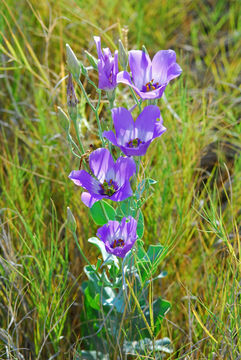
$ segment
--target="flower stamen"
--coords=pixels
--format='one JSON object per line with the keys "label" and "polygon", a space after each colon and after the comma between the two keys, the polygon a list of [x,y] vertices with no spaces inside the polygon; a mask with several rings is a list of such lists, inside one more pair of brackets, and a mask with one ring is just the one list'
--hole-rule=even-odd
{"label": "flower stamen", "polygon": [[103,191],[103,195],[111,196],[115,193],[117,189],[116,185],[113,181],[112,179],[108,180],[110,181],[104,180],[103,184],[101,184],[101,187]]}
{"label": "flower stamen", "polygon": [[152,79],[152,80],[147,83],[146,82],[145,89],[143,89],[147,91],[145,92],[148,92],[154,90],[158,88],[159,84],[158,82],[154,83],[154,79]]}
{"label": "flower stamen", "polygon": [[111,246],[114,250],[116,247],[122,247],[123,248],[125,244],[124,240],[123,239],[119,239],[117,240],[116,238]]}
{"label": "flower stamen", "polygon": [[136,139],[130,140],[127,144],[127,146],[131,148],[136,148],[141,144],[144,142],[142,141],[138,138],[134,138]]}

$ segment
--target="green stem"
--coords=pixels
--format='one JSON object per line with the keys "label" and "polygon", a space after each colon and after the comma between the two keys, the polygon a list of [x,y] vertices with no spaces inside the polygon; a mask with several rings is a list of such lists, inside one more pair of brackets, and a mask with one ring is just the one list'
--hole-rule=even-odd
{"label": "green stem", "polygon": [[[69,110],[69,114],[70,118],[72,121],[73,122],[76,135],[78,141],[79,147],[77,146],[73,140],[70,135],[70,123],[69,126],[68,131],[68,135],[70,140],[73,144],[78,150],[78,152],[82,155],[86,154],[81,140],[79,134],[79,130],[77,124],[77,108],[76,108],[74,113]],[[83,156],[79,156],[76,154],[78,158],[83,159],[83,163],[86,170],[88,170],[88,167],[85,161],[82,157]],[[80,150],[79,148],[80,146]]]}
{"label": "green stem", "polygon": [[142,102],[140,98],[140,101],[138,100],[136,95],[133,89],[131,89],[133,88],[129,86],[129,88],[131,91],[133,98],[134,96],[135,101],[139,108],[140,113],[141,111],[141,104]]}
{"label": "green stem", "polygon": [[96,108],[94,107],[89,98],[87,94],[81,81],[77,78],[75,78],[76,81],[80,87],[82,91],[87,102],[91,108],[95,115],[97,122],[99,132],[99,136],[101,140],[103,148],[105,145],[105,143],[102,135],[102,131],[100,121],[98,112],[100,104],[101,98],[101,90],[100,90],[95,87],[97,89],[98,95],[98,102]]}
{"label": "green stem", "polygon": [[109,106],[110,110],[114,107],[115,95],[115,90],[116,89],[112,90],[106,92],[110,107]]}
{"label": "green stem", "polygon": [[98,272],[92,265],[86,257],[84,253],[79,244],[76,233],[74,232],[72,232],[72,233],[74,237],[74,239],[79,250],[83,258],[86,262],[92,269],[96,274],[98,277],[100,281],[101,279],[101,278]]}
{"label": "green stem", "polygon": [[100,121],[99,115],[98,113],[100,105],[101,95],[101,91],[99,90],[98,92],[99,96],[97,105],[95,111],[94,109],[95,116],[97,123],[99,131],[99,136],[102,143],[103,148],[105,145],[105,143],[104,139],[102,135],[102,131]]}
{"label": "green stem", "polygon": [[82,83],[79,79],[75,77],[76,82],[77,82],[81,89],[87,102],[90,106],[93,111],[95,112],[96,110],[95,108],[91,102],[86,92]]}
{"label": "green stem", "polygon": [[106,211],[104,205],[102,201],[100,201],[100,204],[105,217],[108,223],[109,219],[110,220]]}

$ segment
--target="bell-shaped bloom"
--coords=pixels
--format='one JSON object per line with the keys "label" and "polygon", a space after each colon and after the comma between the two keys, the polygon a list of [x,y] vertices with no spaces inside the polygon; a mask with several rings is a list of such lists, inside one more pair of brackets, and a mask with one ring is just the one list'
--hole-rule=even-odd
{"label": "bell-shaped bloom", "polygon": [[145,155],[147,149],[153,140],[157,137],[161,136],[167,129],[162,125],[163,122],[161,116],[160,111],[158,107],[154,105],[150,105],[145,107],[134,122],[131,112],[126,109],[122,107],[112,109],[112,116],[114,124],[115,132],[111,131],[103,131],[103,137],[107,138],[113,145],[118,146],[125,155],[130,156],[140,156]]}
{"label": "bell-shaped bloom", "polygon": [[131,71],[131,75],[125,71],[118,73],[117,78],[117,83],[123,83],[132,87],[141,99],[156,99],[161,97],[169,81],[180,75],[182,71],[181,67],[176,62],[176,53],[172,50],[161,50],[156,53],[152,61],[150,59],[149,55],[143,51],[139,50],[133,50],[129,52],[129,66]]}
{"label": "bell-shaped bloom", "polygon": [[110,221],[99,229],[98,228],[97,235],[100,239],[100,240],[104,242],[106,251],[111,254],[115,255],[119,257],[124,258],[127,253],[133,246],[138,237],[136,232],[137,228],[137,221],[133,217],[129,216],[128,218],[123,217],[120,224],[118,221]]}
{"label": "bell-shaped bloom", "polygon": [[113,57],[109,48],[104,48],[102,52],[101,45],[101,41],[100,37],[94,36],[94,40],[96,44],[98,57],[98,64],[99,80],[99,84],[98,86],[99,88],[107,91],[112,90],[116,87],[116,81],[118,70],[118,51],[116,50]]}
{"label": "bell-shaped bloom", "polygon": [[81,199],[86,206],[91,207],[95,202],[104,198],[116,201],[122,201],[131,196],[133,194],[130,183],[130,178],[136,173],[136,166],[133,159],[125,157],[119,157],[115,163],[108,149],[104,148],[99,148],[90,154],[89,159],[89,165],[93,176],[84,170],[75,170],[70,173],[69,177],[75,184],[84,188],[87,192],[82,193]]}

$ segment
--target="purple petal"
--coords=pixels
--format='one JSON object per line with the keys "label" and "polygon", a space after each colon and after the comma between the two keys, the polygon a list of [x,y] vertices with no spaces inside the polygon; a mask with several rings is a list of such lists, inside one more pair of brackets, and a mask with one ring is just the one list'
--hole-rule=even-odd
{"label": "purple petal", "polygon": [[160,121],[156,121],[155,126],[153,138],[155,138],[161,136],[166,130],[167,129],[163,126],[162,122],[162,118],[160,118]]}
{"label": "purple petal", "polygon": [[129,181],[125,183],[115,194],[108,198],[111,200],[114,201],[122,201],[133,195],[133,192]]}
{"label": "purple petal", "polygon": [[115,169],[116,177],[115,179],[120,187],[125,184],[124,183],[128,181],[129,182],[130,177],[132,177],[136,172],[136,166],[135,161],[131,158],[123,157],[119,157],[116,162],[115,165]]}
{"label": "purple petal", "polygon": [[81,186],[87,190],[92,193],[98,193],[100,186],[99,182],[95,179],[87,172],[85,170],[81,170],[77,171],[73,170],[70,174],[69,177],[76,185]]}
{"label": "purple petal", "polygon": [[167,84],[165,84],[155,90],[147,92],[139,92],[138,95],[140,96],[142,100],[148,100],[146,99],[152,100],[156,99],[161,98],[163,94]]}
{"label": "purple petal", "polygon": [[97,197],[94,196],[89,193],[85,192],[83,192],[81,196],[81,199],[84,204],[88,207],[91,208],[95,202],[99,201],[103,197],[100,195]]}
{"label": "purple petal", "polygon": [[122,220],[120,226],[121,238],[122,238],[127,241],[126,242],[131,244],[132,247],[137,238],[136,230],[137,228],[137,222],[133,217],[129,216],[128,218],[129,222],[125,221],[128,219],[124,218]]}
{"label": "purple petal", "polygon": [[154,105],[150,105],[145,107],[138,117],[135,122],[136,133],[136,137],[145,142],[152,139],[154,131],[156,119],[161,117],[160,116],[160,111],[158,107]]}
{"label": "purple petal", "polygon": [[108,74],[108,72],[106,69],[106,65],[103,60],[98,60],[98,68],[99,78],[99,82],[98,86],[100,89],[107,90],[113,89],[114,86],[113,85],[110,81],[109,78],[111,71],[110,69]]}
{"label": "purple petal", "polygon": [[103,56],[101,48],[101,40],[99,36],[94,36],[94,42],[95,40],[97,51],[98,57],[100,60]]}
{"label": "purple petal", "polygon": [[167,74],[170,67],[172,65],[176,63],[176,55],[174,51],[172,50],[161,50],[156,53],[152,61],[152,73],[154,80],[154,82],[158,82],[160,85],[168,82]]}
{"label": "purple petal", "polygon": [[133,84],[131,80],[131,78],[128,72],[126,71],[122,71],[117,74],[117,83],[123,83],[130,86],[133,86]]}
{"label": "purple petal", "polygon": [[174,78],[178,77],[182,72],[182,70],[180,66],[176,63],[172,65],[171,65],[169,69],[168,68],[167,76],[167,80],[168,82]]}
{"label": "purple petal", "polygon": [[[131,217],[126,218],[124,217],[120,223],[116,221],[110,221],[106,224],[100,228],[99,228],[97,232],[97,236],[104,242],[105,246],[107,252],[123,258],[126,254],[133,246],[137,238],[136,230],[137,226],[137,223],[135,219]],[[125,242],[123,247],[117,247],[113,248],[113,242],[117,240],[121,239]]]}
{"label": "purple petal", "polygon": [[116,133],[116,137],[118,144],[123,145],[124,145],[128,142],[134,138],[134,121],[130,112],[126,109],[122,107],[118,107],[120,108],[116,108],[112,109],[112,116]]}
{"label": "purple petal", "polygon": [[152,79],[152,70],[151,61],[149,55],[144,52],[144,51],[137,50],[133,50],[129,52],[129,65],[131,70],[134,83],[139,89],[143,89],[141,88]]}
{"label": "purple petal", "polygon": [[120,83],[122,83],[132,87],[139,96],[140,91],[133,83],[131,80],[129,73],[125,71],[124,71],[117,73],[117,84]]}
{"label": "purple petal", "polygon": [[145,144],[141,144],[136,148],[132,148],[128,147],[120,146],[120,148],[125,155],[128,156],[141,156],[145,155],[146,152],[152,140],[148,140],[150,141],[143,143]]}
{"label": "purple petal", "polygon": [[108,139],[114,146],[118,146],[116,139],[116,137],[113,131],[104,131],[102,134],[102,136]]}
{"label": "purple petal", "polygon": [[97,178],[100,182],[103,182],[108,171],[112,168],[114,168],[114,162],[112,157],[108,149],[103,148],[99,148],[90,154],[89,158],[89,162],[90,168],[93,173]]}
{"label": "purple petal", "polygon": [[103,48],[103,54],[105,58],[112,58],[112,56],[111,52],[109,48]]}
{"label": "purple petal", "polygon": [[111,221],[111,220],[108,222],[109,234],[110,235],[112,239],[111,240],[119,235],[119,222],[117,221]]}

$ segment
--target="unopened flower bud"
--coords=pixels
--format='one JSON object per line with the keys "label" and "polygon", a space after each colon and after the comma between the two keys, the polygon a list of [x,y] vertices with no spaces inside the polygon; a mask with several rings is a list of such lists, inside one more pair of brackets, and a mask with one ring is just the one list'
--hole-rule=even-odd
{"label": "unopened flower bud", "polygon": [[146,45],[142,45],[142,51],[146,53],[147,55],[148,53],[148,52],[145,46]]}
{"label": "unopened flower bud", "polygon": [[79,78],[81,65],[80,66],[80,62],[78,61],[76,56],[71,48],[68,44],[66,44],[66,48],[67,62],[68,67],[71,73],[78,78]]}
{"label": "unopened flower bud", "polygon": [[74,217],[69,207],[67,207],[67,225],[69,229],[73,232],[76,232],[77,227],[75,218]]}
{"label": "unopened flower bud", "polygon": [[69,119],[67,115],[63,110],[62,108],[58,106],[57,108],[58,110],[58,115],[61,120],[66,121],[68,122],[66,123],[69,123]]}
{"label": "unopened flower bud", "polygon": [[85,51],[86,56],[90,64],[94,69],[94,70],[98,70],[98,60],[91,54],[87,51]]}
{"label": "unopened flower bud", "polygon": [[73,84],[72,77],[71,73],[70,72],[68,77],[67,92],[67,103],[68,107],[76,107],[78,103],[78,99],[77,99]]}
{"label": "unopened flower bud", "polygon": [[81,65],[81,72],[83,76],[84,74],[85,78],[88,74],[87,68],[82,64]]}
{"label": "unopened flower bud", "polygon": [[119,41],[119,50],[118,55],[119,53],[119,59],[120,63],[123,68],[124,69],[126,70],[128,63],[128,56],[127,51],[126,51],[122,42],[120,38]]}

